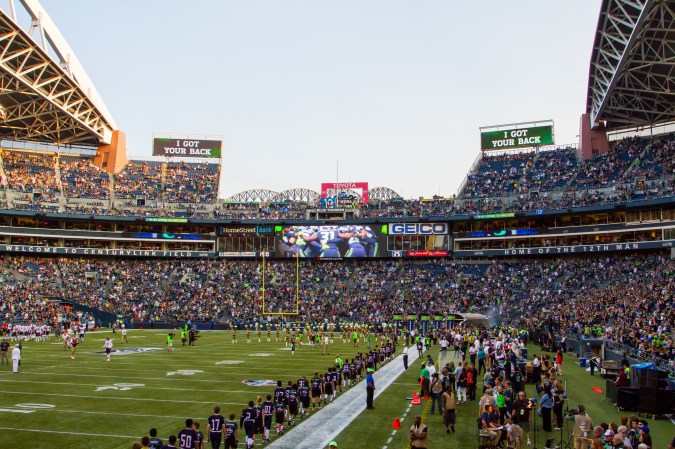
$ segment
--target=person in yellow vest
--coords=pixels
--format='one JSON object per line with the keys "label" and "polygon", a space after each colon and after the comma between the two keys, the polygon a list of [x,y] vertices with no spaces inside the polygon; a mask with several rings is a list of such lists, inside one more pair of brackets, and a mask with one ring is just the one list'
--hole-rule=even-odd
{"label": "person in yellow vest", "polygon": [[411,427],[409,431],[410,441],[410,447],[415,448],[419,448],[428,449],[428,430],[426,424],[423,424],[421,416],[417,415],[414,419],[414,423]]}
{"label": "person in yellow vest", "polygon": [[578,414],[566,417],[569,420],[574,420],[573,436],[575,449],[587,449],[589,446],[589,436],[593,430],[593,422],[591,417],[586,414],[585,406],[581,404],[578,407]]}

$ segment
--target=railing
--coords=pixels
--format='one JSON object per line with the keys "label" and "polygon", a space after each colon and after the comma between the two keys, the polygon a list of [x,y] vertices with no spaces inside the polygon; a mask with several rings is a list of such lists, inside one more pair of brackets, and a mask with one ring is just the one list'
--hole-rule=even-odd
{"label": "railing", "polygon": [[59,146],[42,143],[32,142],[3,140],[0,143],[0,147],[4,149],[10,149],[34,151],[52,152],[64,154],[74,154],[90,156],[95,156],[97,153],[97,149],[87,147],[69,146]]}
{"label": "railing", "polygon": [[659,368],[669,372],[670,377],[675,377],[675,360],[670,360],[652,356],[635,348],[616,342],[609,340],[605,340],[605,348],[621,354],[625,353],[632,358],[645,362],[651,362]]}

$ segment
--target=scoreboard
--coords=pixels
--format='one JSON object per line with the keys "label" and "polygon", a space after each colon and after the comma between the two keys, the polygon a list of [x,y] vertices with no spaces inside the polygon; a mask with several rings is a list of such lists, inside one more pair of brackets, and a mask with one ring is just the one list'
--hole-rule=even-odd
{"label": "scoreboard", "polygon": [[451,242],[448,223],[406,223],[374,224],[354,223],[337,225],[321,224],[310,224],[232,225],[220,226],[218,232],[218,255],[222,257],[240,257],[303,258],[326,259],[400,257],[445,257],[450,254]]}

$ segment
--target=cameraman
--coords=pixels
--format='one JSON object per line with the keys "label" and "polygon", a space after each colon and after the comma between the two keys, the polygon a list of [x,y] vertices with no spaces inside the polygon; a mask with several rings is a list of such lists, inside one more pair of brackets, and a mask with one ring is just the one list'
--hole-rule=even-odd
{"label": "cameraman", "polygon": [[574,441],[574,449],[587,449],[589,445],[587,438],[589,434],[593,429],[593,422],[591,417],[586,414],[584,405],[580,404],[578,407],[578,413],[576,414],[569,413],[565,418],[565,419],[574,421],[573,435]]}
{"label": "cameraman", "polygon": [[527,398],[524,391],[520,391],[517,398],[514,403],[513,410],[513,422],[520,425],[527,438],[527,446],[531,445],[530,434],[530,413],[533,406],[529,399]]}

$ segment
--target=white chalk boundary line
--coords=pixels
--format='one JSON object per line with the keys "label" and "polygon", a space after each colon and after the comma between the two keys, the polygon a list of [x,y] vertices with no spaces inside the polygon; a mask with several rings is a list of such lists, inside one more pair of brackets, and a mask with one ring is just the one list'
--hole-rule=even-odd
{"label": "white chalk boundary line", "polygon": [[[185,419],[185,416],[171,416],[165,415],[143,414],[133,414],[129,413],[109,412],[89,411],[81,410],[73,410],[72,408],[66,409],[62,409],[55,407],[56,408],[44,409],[39,410],[41,411],[62,413],[79,414],[104,415],[118,416],[141,417],[148,417],[162,419],[178,419],[182,420]],[[194,417],[193,420],[206,420],[209,418],[203,417]]]}
{"label": "white chalk boundary line", "polygon": [[[161,372],[165,373],[169,371],[176,371],[181,369],[190,370],[194,368],[194,366],[187,365],[183,366],[172,366],[171,368],[161,369],[144,369],[122,368],[118,368],[116,362],[111,362],[103,367],[104,361],[102,359],[97,362],[88,362],[91,364],[97,365],[100,367],[91,367],[87,366],[86,369],[89,370],[122,372],[126,371],[139,372]],[[218,365],[221,366],[226,366],[230,368],[230,372],[223,368],[216,368],[209,365],[208,368],[213,374],[237,374],[242,371],[234,368],[237,365]],[[81,360],[77,359],[69,366],[59,366],[63,371],[70,370],[82,371]],[[274,368],[269,371],[292,371],[297,372],[297,368]],[[259,369],[264,369],[264,366],[260,366]],[[35,370],[40,369],[38,366]],[[287,364],[284,366],[288,366],[291,364]]]}
{"label": "white chalk boundary line", "polygon": [[[6,394],[23,395],[51,396],[58,397],[66,397],[85,398],[101,400],[141,401],[154,402],[183,403],[215,405],[213,401],[207,402],[202,401],[186,400],[155,399],[143,398],[132,398],[120,397],[100,396],[73,394],[45,393],[13,391],[6,391],[0,390],[0,393]],[[219,404],[232,405],[241,405],[241,402],[219,402]]]}
{"label": "white chalk boundary line", "polygon": [[[294,430],[267,446],[267,449],[314,449],[318,447],[324,447],[339,434],[346,429],[357,416],[366,408],[365,399],[365,379],[363,381],[349,389],[330,404],[324,407],[297,426]],[[374,373],[376,389],[374,396],[376,399],[381,394],[405,371],[402,362],[404,356],[400,355]],[[417,351],[409,351],[409,364],[413,363],[418,357]]]}
{"label": "white chalk boundary line", "polygon": [[[387,449],[389,444],[392,442],[394,437],[398,431],[398,429],[394,429],[391,434],[391,436],[387,439],[386,444],[387,445],[384,445],[382,449]],[[412,404],[408,404],[406,410],[400,419],[400,424],[402,425],[410,410],[412,406]],[[392,384],[397,384],[397,382],[393,382]]]}
{"label": "white chalk boundary line", "polygon": [[26,432],[42,433],[57,434],[74,435],[89,436],[99,437],[116,438],[121,438],[129,440],[131,439],[136,440],[141,438],[138,436],[117,435],[109,434],[104,434],[86,433],[80,432],[58,431],[52,430],[34,429],[22,428],[4,427],[0,427],[0,430],[13,431],[17,431],[21,433]]}
{"label": "white chalk boundary line", "polygon": [[[160,377],[162,378],[139,376],[100,375],[92,374],[67,374],[56,372],[21,372],[22,377],[26,375],[45,376],[45,375],[52,376],[53,379],[58,376],[67,377],[103,378],[111,378],[120,381],[129,380],[127,379],[152,380],[161,381],[165,382],[170,379],[188,379],[192,382],[225,383],[231,383],[242,384],[241,380],[227,380],[205,379],[198,379],[194,377],[205,374],[204,372],[197,375],[187,376]],[[221,373],[206,373],[207,374],[223,374]],[[255,375],[251,375],[252,379],[256,377]],[[260,377],[271,377],[269,376],[257,376]],[[224,393],[228,393],[225,390]]]}
{"label": "white chalk boundary line", "polygon": [[[0,380],[0,382],[22,383],[35,384],[64,385],[98,388],[99,387],[104,387],[107,385],[80,383],[51,381],[47,382],[41,381],[17,380]],[[136,390],[140,389],[149,390],[159,390],[180,391],[195,392],[194,388],[157,387],[155,387],[144,385],[143,386],[133,387],[130,389]],[[245,393],[250,394],[252,390],[227,390],[227,393]],[[224,393],[224,390],[204,389],[200,388],[198,392],[211,392]]]}

